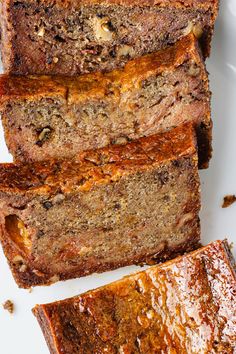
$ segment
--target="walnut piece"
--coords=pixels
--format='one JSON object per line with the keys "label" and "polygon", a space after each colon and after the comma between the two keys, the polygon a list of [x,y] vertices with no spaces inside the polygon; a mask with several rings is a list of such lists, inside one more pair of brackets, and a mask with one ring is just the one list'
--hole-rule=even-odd
{"label": "walnut piece", "polygon": [[12,262],[15,267],[17,267],[20,272],[25,272],[27,270],[27,266],[24,262],[24,260],[22,256],[18,255],[17,255],[13,258]]}
{"label": "walnut piece", "polygon": [[50,127],[47,127],[43,128],[43,129],[39,131],[38,140],[36,143],[37,145],[41,147],[46,140],[48,140],[52,132],[52,129]]}
{"label": "walnut piece", "polygon": [[192,64],[189,68],[188,72],[190,76],[195,77],[197,77],[200,73],[200,66],[199,68],[196,64]]}
{"label": "walnut piece", "polygon": [[48,128],[44,128],[39,135],[39,140],[41,141],[45,139],[45,138],[48,134],[48,132],[49,134],[51,130]]}
{"label": "walnut piece", "polygon": [[114,33],[114,29],[109,19],[109,18],[106,17],[100,18],[96,16],[93,20],[92,23],[94,31],[94,34],[97,40],[102,41],[110,41],[113,39]]}
{"label": "walnut piece", "polygon": [[184,34],[187,35],[192,32],[195,36],[195,37],[199,39],[202,35],[203,33],[203,29],[200,24],[194,24],[194,23],[190,21],[184,31]]}
{"label": "walnut piece", "polygon": [[197,38],[199,39],[203,34],[203,30],[200,24],[195,24],[197,25],[194,25],[192,30],[193,32],[196,37]]}
{"label": "walnut piece", "polygon": [[133,57],[135,53],[133,48],[131,46],[127,45],[124,45],[120,47],[117,52],[118,56],[128,56]]}

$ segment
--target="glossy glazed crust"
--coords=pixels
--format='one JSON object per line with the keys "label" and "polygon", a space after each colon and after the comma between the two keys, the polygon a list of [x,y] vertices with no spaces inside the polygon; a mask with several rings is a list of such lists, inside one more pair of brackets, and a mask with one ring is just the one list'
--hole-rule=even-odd
{"label": "glossy glazed crust", "polygon": [[127,277],[121,280],[73,298],[45,305],[38,305],[32,310],[39,322],[50,350],[51,354],[73,354],[97,352],[106,350],[110,353],[123,352],[146,353],[163,352],[172,349],[177,353],[222,353],[233,354],[236,347],[236,271],[235,264],[226,241],[216,241],[207,246],[181,257]]}
{"label": "glossy glazed crust", "polygon": [[181,39],[174,45],[166,49],[129,61],[123,69],[115,70],[109,73],[95,73],[87,74],[75,77],[41,76],[22,76],[0,75],[0,105],[2,105],[10,100],[35,100],[45,96],[58,97],[62,97],[70,103],[77,102],[94,98],[103,98],[109,90],[113,89],[114,93],[114,97],[119,97],[120,92],[126,92],[132,87],[139,87],[140,83],[153,75],[157,75],[175,68],[181,65],[186,61],[191,60],[202,68],[202,79],[205,83],[207,89],[208,87],[208,81],[199,47],[196,39],[193,34],[189,34]]}
{"label": "glossy glazed crust", "polygon": [[[36,163],[28,165],[22,165],[4,164],[0,165],[0,202],[1,196],[19,195],[27,201],[39,195],[49,195],[57,192],[64,193],[86,192],[92,188],[105,183],[112,183],[126,174],[132,174],[138,171],[141,173],[151,168],[155,165],[161,169],[170,161],[177,164],[183,159],[192,160],[197,172],[197,165],[196,142],[194,129],[190,123],[165,133],[141,139],[123,146],[112,146],[94,151],[82,152],[76,162],[54,162]],[[38,272],[31,260],[21,248],[11,238],[4,227],[0,226],[0,237],[4,252],[7,258],[14,277],[19,286],[25,288],[38,285],[46,285],[57,281],[85,275],[83,267],[74,273],[67,273],[54,276]],[[189,250],[195,249],[199,242],[199,230],[195,228],[177,248],[165,245],[158,255],[158,260],[165,260]],[[86,274],[101,272],[136,263],[155,263],[156,254],[148,256],[144,254],[135,260],[130,259],[104,265],[86,264]],[[19,264],[15,260],[21,256],[25,267],[19,270]],[[201,206],[197,205],[196,210]]]}

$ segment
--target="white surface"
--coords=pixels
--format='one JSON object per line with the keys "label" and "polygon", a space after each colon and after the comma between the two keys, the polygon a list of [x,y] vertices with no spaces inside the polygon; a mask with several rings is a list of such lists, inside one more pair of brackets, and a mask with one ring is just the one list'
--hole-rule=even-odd
{"label": "white surface", "polygon": [[[222,0],[220,15],[217,22],[211,57],[207,64],[210,73],[211,87],[213,93],[212,104],[212,114],[214,125],[214,155],[209,169],[201,172],[202,186],[202,198],[203,206],[201,214],[202,228],[202,239],[204,244],[216,239],[228,238],[230,242],[235,241],[234,254],[236,250],[236,203],[227,209],[221,209],[223,197],[227,194],[236,194],[236,165],[235,161],[236,151],[236,0]],[[33,289],[32,293],[18,289],[14,282],[1,250],[0,255],[0,304],[9,299],[14,301],[16,308],[15,312],[12,316],[0,306],[0,354],[48,354],[48,350],[37,322],[31,312],[31,308],[37,303],[43,303],[72,296],[115,280],[137,269],[137,267],[130,267],[107,273],[59,283],[49,287],[40,287]],[[0,161],[11,161],[4,144],[3,135],[1,130],[0,135]]]}

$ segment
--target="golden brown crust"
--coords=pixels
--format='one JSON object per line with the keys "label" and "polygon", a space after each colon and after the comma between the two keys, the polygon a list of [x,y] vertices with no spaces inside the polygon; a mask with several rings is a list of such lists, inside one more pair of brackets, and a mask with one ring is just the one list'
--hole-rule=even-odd
{"label": "golden brown crust", "polygon": [[[179,124],[181,120],[195,120],[198,132],[197,131],[199,150],[199,167],[207,167],[211,154],[211,134],[210,97],[207,73],[199,49],[198,44],[194,36],[190,34],[169,48],[128,62],[124,69],[117,70],[104,74],[98,72],[75,77],[43,76],[12,76],[4,75],[0,76],[0,105],[7,144],[16,161],[44,160],[51,157],[56,158],[72,156],[84,149],[97,148],[115,141],[117,137],[123,134],[129,139],[133,139],[168,129]],[[166,75],[175,77],[175,72],[179,70],[186,71],[186,75],[190,75],[189,80],[193,79],[185,66],[197,66],[199,72],[196,85],[199,99],[192,98],[190,90],[186,95],[190,101],[195,100],[193,106],[197,110],[189,108],[191,103],[184,105],[184,110],[180,110],[168,120],[164,120],[164,115],[168,114],[165,109],[160,107],[160,119],[158,114],[153,113],[153,117],[146,115],[144,109],[142,114],[137,111],[137,120],[134,113],[126,122],[125,116],[122,123],[114,108],[118,104],[125,113],[130,107],[126,100],[126,96],[131,92],[136,96],[136,90],[141,92],[147,81],[160,80]],[[39,121],[36,114],[24,110],[26,99],[28,108],[30,100],[35,105],[45,105],[50,113],[55,110],[51,106],[58,104],[62,112],[63,119],[57,124],[51,113],[46,120]],[[47,125],[51,130],[51,136],[43,147],[38,144],[39,131]],[[105,104],[105,115],[111,116],[111,124],[103,124],[101,131],[97,122],[100,118],[99,107]],[[94,103],[95,119],[92,112],[87,123],[84,113],[83,103],[89,110]],[[178,97],[178,87],[173,87],[174,97]],[[67,117],[73,128],[69,128],[64,121],[64,115],[67,122]],[[13,113],[12,109],[8,110],[9,105],[13,105],[18,112]],[[141,127],[129,129],[130,126],[135,126],[136,121]],[[148,105],[147,97],[144,103]],[[22,113],[23,118],[18,120]],[[198,81],[201,87],[197,86]],[[178,106],[178,99],[175,104]],[[91,131],[88,125],[91,124]],[[29,115],[30,124],[27,115]],[[72,149],[67,147],[71,145]]]}
{"label": "golden brown crust", "polygon": [[74,190],[86,191],[98,184],[108,183],[119,179],[122,175],[139,170],[141,171],[146,169],[153,164],[164,164],[168,161],[177,160],[182,157],[196,154],[196,143],[193,125],[190,122],[164,133],[148,137],[141,138],[138,140],[125,145],[114,145],[96,150],[92,150],[79,154],[74,161],[63,161],[59,162],[53,161],[37,162],[29,164],[0,164],[0,192],[23,194],[32,192],[42,194],[56,190],[61,190],[67,192]]}
{"label": "golden brown crust", "polygon": [[194,353],[198,352],[207,353],[222,353],[233,354],[235,349],[236,331],[236,321],[235,317],[236,301],[234,294],[236,290],[236,272],[235,264],[226,241],[215,241],[207,246],[186,255],[160,265],[124,278],[116,282],[88,292],[76,297],[44,305],[38,305],[32,310],[38,320],[47,341],[51,354],[57,354],[64,353],[75,354],[105,351],[110,353],[125,352],[153,353],[157,350],[165,352],[172,349],[179,353]]}
{"label": "golden brown crust", "polygon": [[[140,83],[147,78],[153,75],[157,75],[179,66],[188,60],[192,60],[197,64],[202,67],[202,60],[197,41],[193,34],[184,37],[174,45],[168,48],[130,61],[125,65],[124,69],[115,70],[110,73],[94,73],[78,76],[74,78],[53,76],[22,76],[0,75],[0,104],[2,105],[11,99],[18,100],[26,99],[28,100],[45,97],[45,95],[54,97],[58,96],[62,97],[70,103],[81,101],[89,99],[103,97],[113,88],[114,96],[119,96],[120,92],[124,92],[135,86],[139,87]],[[203,80],[207,82],[207,78],[203,76]],[[204,69],[201,74],[204,75]]]}
{"label": "golden brown crust", "polygon": [[[156,166],[158,171],[162,171],[163,167],[169,164],[179,167],[182,172],[181,161],[191,159],[194,174],[197,174],[197,167],[196,140],[193,127],[190,123],[165,133],[146,138],[142,138],[135,142],[119,146],[114,145],[106,148],[81,153],[75,161],[66,161],[60,162],[50,161],[43,163],[34,163],[27,165],[0,164],[0,209],[1,207],[1,199],[20,196],[23,204],[27,204],[31,199],[37,196],[49,196],[57,193],[70,194],[78,191],[85,193],[100,184],[109,184],[125,175],[149,170]],[[19,243],[14,235],[9,236],[9,230],[3,209],[3,221],[0,227],[0,236],[2,245],[17,284],[21,287],[27,288],[32,286],[49,284],[53,282],[86,275],[95,272],[101,272],[136,263],[150,263],[170,258],[176,255],[197,247],[199,240],[199,224],[197,215],[200,207],[199,201],[186,207],[195,214],[194,225],[180,244],[174,246],[165,243],[159,248],[135,258],[126,258],[101,264],[95,262],[83,264],[79,269],[57,273],[44,272],[44,269],[39,271],[26,247],[22,247],[22,239]],[[198,195],[199,182],[196,176],[196,187],[193,176],[193,182],[189,181],[189,189],[193,188]],[[19,232],[15,235],[19,238]]]}
{"label": "golden brown crust", "polygon": [[[7,113],[6,107],[8,103],[13,105],[19,103],[24,105],[24,100],[31,101],[37,104],[42,99],[53,98],[57,103],[57,99],[63,108],[63,112],[68,110],[68,117],[73,116],[75,110],[73,105],[91,105],[94,98],[97,105],[104,98],[109,105],[110,99],[114,106],[129,90],[133,93],[135,89],[141,90],[146,80],[152,80],[153,77],[175,71],[179,66],[183,65],[187,62],[192,62],[201,68],[198,80],[202,82],[203,90],[205,90],[205,98],[198,104],[204,108],[205,112],[200,115],[196,124],[198,126],[199,164],[200,167],[207,167],[211,156],[211,123],[209,99],[209,91],[208,78],[198,45],[197,41],[192,33],[179,41],[173,46],[128,62],[123,69],[115,70],[109,73],[93,73],[75,77],[45,76],[18,76],[4,75],[0,76],[0,108],[3,113],[3,123],[5,130],[5,135],[8,146],[16,161],[20,160],[27,160],[44,159],[48,152],[52,157],[60,155],[59,150],[64,148],[59,145],[55,152],[49,140],[49,145],[44,149],[39,148],[36,141],[29,145],[21,145],[22,136],[12,134],[15,128],[11,126],[11,113]],[[98,142],[96,147],[100,147],[104,140],[108,142],[112,140],[116,133],[110,129],[110,136],[105,132],[98,136]],[[74,144],[73,154],[82,149],[81,146],[82,137],[78,140],[78,145]],[[138,135],[142,135],[145,131],[144,126],[147,119],[140,124],[143,129]],[[56,128],[52,128],[54,138],[60,133]],[[86,125],[79,132],[78,136],[83,136]],[[32,128],[31,135],[35,140],[35,128]],[[95,146],[88,146],[94,143],[87,142],[86,150]],[[163,127],[157,125],[156,129],[165,130]],[[186,114],[187,119],[194,119],[190,116]],[[71,153],[65,148],[67,156]],[[68,144],[72,143],[68,137]],[[128,133],[127,138],[131,138]],[[174,122],[170,124],[176,125]]]}

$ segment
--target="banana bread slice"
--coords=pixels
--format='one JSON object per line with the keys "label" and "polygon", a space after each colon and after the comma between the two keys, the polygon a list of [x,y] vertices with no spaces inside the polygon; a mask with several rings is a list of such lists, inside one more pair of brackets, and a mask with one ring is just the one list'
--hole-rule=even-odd
{"label": "banana bread slice", "polygon": [[236,271],[235,264],[226,241],[217,241],[191,253],[160,265],[152,267],[145,271],[134,274],[113,283],[88,292],[76,297],[44,305],[38,305],[32,310],[39,322],[50,350],[51,354],[76,354],[107,353],[112,354],[121,353],[150,354],[159,353],[192,354],[199,353],[206,354],[213,353],[235,354],[236,344]]}
{"label": "banana bread slice", "polygon": [[197,130],[200,159],[200,167],[207,166],[211,151],[211,134],[210,97],[207,73],[196,41],[193,35],[188,35],[171,48],[128,62],[123,70],[116,70],[107,74],[95,73],[72,78],[42,76],[15,77],[4,75],[0,77],[0,105],[7,144],[16,161],[69,158],[82,150],[93,149],[103,147],[112,143],[121,143],[167,130],[186,121],[192,121],[196,124]]}
{"label": "banana bread slice", "polygon": [[160,49],[165,47],[192,31],[201,41],[205,56],[209,55],[210,45],[214,24],[218,10],[218,0],[187,0],[183,1],[165,0],[152,1],[148,0],[135,1],[131,0],[87,0],[83,1],[73,0],[1,0],[2,54],[5,71],[17,74],[48,74],[71,75],[99,71],[109,71],[122,66],[129,60]]}
{"label": "banana bread slice", "polygon": [[159,135],[141,139],[126,145],[114,146],[95,151],[83,152],[76,161],[50,162],[17,165],[5,164],[0,165],[0,216],[1,238],[4,250],[17,282],[22,288],[85,275],[94,272],[100,272],[130,264],[157,261],[191,249],[197,246],[199,239],[199,214],[200,203],[195,134],[190,124]]}

